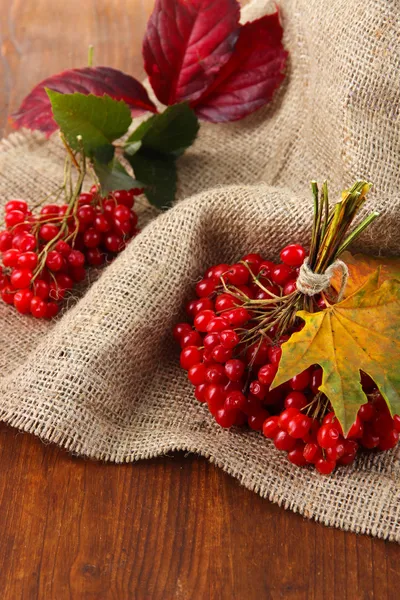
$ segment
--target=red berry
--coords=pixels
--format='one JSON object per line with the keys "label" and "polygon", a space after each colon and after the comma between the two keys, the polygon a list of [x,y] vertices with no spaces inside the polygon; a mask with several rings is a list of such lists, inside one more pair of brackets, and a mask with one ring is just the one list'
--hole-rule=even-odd
{"label": "red berry", "polygon": [[287,428],[288,433],[295,439],[302,439],[308,433],[311,426],[311,419],[305,415],[299,414],[294,417],[288,421]]}
{"label": "red berry", "polygon": [[268,261],[262,261],[259,265],[258,270],[258,274],[263,277],[266,278],[270,278],[271,273],[273,268],[276,266],[274,262]]}
{"label": "red berry", "polygon": [[286,430],[287,430],[289,423],[294,417],[299,415],[300,414],[301,414],[298,409],[294,408],[289,408],[287,409],[286,409],[280,414],[279,419],[279,424],[281,429]]}
{"label": "red berry", "polygon": [[105,244],[107,249],[111,252],[116,253],[122,250],[124,246],[124,244],[123,240],[121,236],[113,233],[109,234],[105,237]]}
{"label": "red berry", "polygon": [[395,427],[398,432],[400,432],[400,416],[398,415],[394,415],[393,420],[394,427]]}
{"label": "red berry", "polygon": [[374,406],[371,402],[367,402],[360,407],[358,412],[358,416],[363,422],[367,422],[372,420],[376,415],[376,410]]}
{"label": "red berry", "polygon": [[210,269],[209,270],[209,274],[208,276],[214,279],[219,283],[220,283],[220,278],[223,277],[230,268],[230,265],[221,263],[223,264],[216,265]]}
{"label": "red berry", "polygon": [[263,261],[263,259],[260,254],[255,253],[251,253],[246,255],[242,258],[242,262],[246,262],[251,268],[252,272],[256,275],[258,271],[260,265]]}
{"label": "red berry", "polygon": [[279,424],[279,417],[277,416],[273,416],[268,418],[264,421],[263,428],[263,432],[264,436],[270,439],[273,439],[280,429]]}
{"label": "red berry", "polygon": [[271,278],[272,282],[278,284],[276,285],[284,286],[288,280],[292,277],[292,271],[291,267],[285,264],[279,264],[281,265],[276,265],[273,269],[271,273]]}
{"label": "red berry", "polygon": [[73,267],[81,267],[84,265],[85,261],[85,257],[83,253],[78,250],[73,249],[69,254],[67,260],[69,264]]}
{"label": "red berry", "polygon": [[202,280],[198,282],[195,289],[196,293],[199,298],[203,298],[209,296],[214,292],[217,285],[217,282],[212,279],[202,279]]}
{"label": "red berry", "polygon": [[219,312],[228,310],[237,307],[239,303],[232,295],[224,293],[225,294],[222,294],[218,295],[215,301],[215,309]]}
{"label": "red berry", "polygon": [[13,237],[12,233],[8,231],[2,231],[0,234],[0,252],[3,252],[8,250],[11,249]]}
{"label": "red berry", "polygon": [[116,219],[122,222],[129,221],[129,220],[131,213],[130,209],[126,206],[122,204],[118,204],[114,209],[113,213],[114,219]]}
{"label": "red berry", "polygon": [[14,300],[14,296],[15,290],[9,285],[8,285],[1,289],[1,296],[4,302],[8,304],[13,304]]}
{"label": "red berry", "polygon": [[309,386],[310,380],[310,373],[308,369],[293,377],[289,382],[290,387],[294,390],[299,391],[301,391],[305,389]]}
{"label": "red berry", "polygon": [[322,454],[321,449],[318,444],[313,442],[310,442],[305,445],[303,452],[303,455],[307,462],[313,463],[322,458]]}
{"label": "red berry", "polygon": [[59,310],[59,306],[54,302],[48,302],[46,308],[46,319],[50,319],[54,317],[58,314]]}
{"label": "red berry", "polygon": [[306,255],[306,251],[301,245],[297,244],[291,244],[282,249],[280,254],[280,258],[283,263],[292,267],[296,267],[301,266],[304,261]]}
{"label": "red berry", "polygon": [[36,318],[45,318],[47,313],[47,304],[44,300],[37,296],[33,296],[33,297],[30,304],[30,311],[32,315]]}
{"label": "red berry", "polygon": [[[97,187],[96,186],[92,186],[90,192],[82,192],[79,197],[79,205],[81,206],[90,204],[93,200],[93,197],[95,193],[97,193]],[[93,188],[96,188],[96,189],[93,190]]]}
{"label": "red berry", "polygon": [[46,242],[53,240],[58,234],[59,233],[59,229],[57,225],[51,223],[47,223],[43,225],[42,225],[39,230],[39,235],[42,240]]}
{"label": "red berry", "polygon": [[224,404],[226,408],[231,409],[241,410],[245,409],[247,400],[243,393],[238,390],[230,392],[227,396],[225,400],[225,404]]}
{"label": "red berry", "polygon": [[27,252],[36,250],[37,246],[37,241],[34,235],[29,233],[25,233],[18,241],[18,249],[22,252]]}
{"label": "red berry", "polygon": [[235,423],[237,414],[235,410],[228,410],[223,407],[218,409],[215,415],[215,419],[218,424],[224,428],[228,428],[232,427]]}
{"label": "red berry", "polygon": [[15,268],[11,274],[10,280],[12,285],[15,289],[19,289],[28,288],[31,282],[33,276],[33,272],[29,269],[25,268]]}
{"label": "red berry", "polygon": [[36,296],[46,301],[49,295],[50,288],[48,283],[42,279],[37,279],[34,281],[33,288],[34,292],[35,296]]}
{"label": "red berry", "polygon": [[134,194],[132,190],[118,190],[113,192],[113,196],[116,201],[119,205],[123,205],[130,209],[133,207],[134,203]]}
{"label": "red berry", "polygon": [[262,341],[261,343],[257,342],[249,347],[246,354],[246,358],[248,363],[252,365],[261,365],[265,364],[268,358],[268,352],[269,348],[266,342]]}
{"label": "red berry", "polygon": [[175,340],[179,342],[183,336],[192,331],[192,328],[190,324],[186,323],[179,323],[174,327],[173,331],[173,335],[175,339]]}
{"label": "red berry", "polygon": [[226,393],[223,386],[216,384],[212,384],[207,386],[205,393],[205,398],[207,402],[209,410],[210,410],[211,414],[215,415],[219,409],[223,407],[226,397]]}
{"label": "red berry", "polygon": [[379,450],[386,451],[390,449],[391,449],[397,445],[399,438],[399,434],[397,430],[396,429],[392,429],[383,437],[381,437],[380,441],[378,446]]}
{"label": "red berry", "polygon": [[228,329],[220,332],[220,341],[222,346],[229,349],[233,349],[239,342],[240,340],[238,335],[235,331]]}
{"label": "red berry", "polygon": [[321,447],[325,449],[329,447],[332,447],[336,445],[338,441],[340,436],[340,432],[338,428],[335,424],[326,424],[322,425],[318,432],[317,437],[318,443]]}
{"label": "red berry", "polygon": [[70,245],[66,242],[64,240],[60,240],[56,243],[55,248],[55,250],[59,252],[62,256],[67,257],[68,257],[72,250]]}
{"label": "red berry", "polygon": [[376,418],[372,424],[374,432],[381,437],[385,436],[390,432],[393,427],[393,421],[390,415],[390,413],[385,411],[378,414]]}
{"label": "red berry", "polygon": [[211,351],[215,346],[219,344],[220,340],[220,337],[218,333],[211,333],[206,335],[203,339],[203,344],[206,349]]}
{"label": "red berry", "polygon": [[19,250],[15,249],[11,249],[4,252],[2,257],[3,265],[6,267],[16,267],[17,265],[20,254],[21,254]]}
{"label": "red berry", "polygon": [[78,282],[84,281],[86,277],[86,272],[84,267],[72,267],[70,270],[70,275],[73,280],[73,281]]}
{"label": "red berry", "polygon": [[49,204],[44,206],[43,206],[41,210],[40,211],[40,215],[43,216],[58,216],[60,212],[60,208],[58,205],[54,204]]}
{"label": "red berry", "polygon": [[319,367],[317,367],[317,368],[313,370],[311,374],[311,378],[310,387],[313,394],[315,395],[317,394],[322,383],[323,370]]}
{"label": "red berry", "polygon": [[285,399],[285,408],[294,408],[300,410],[306,407],[308,403],[306,396],[302,392],[293,391],[288,394]]}
{"label": "red berry", "polygon": [[200,384],[205,383],[206,368],[204,364],[203,363],[199,363],[194,365],[189,369],[188,374],[188,378],[191,383],[196,386]]}
{"label": "red berry", "polygon": [[269,346],[268,349],[268,358],[270,362],[271,363],[277,366],[279,363],[282,353],[282,349],[281,347],[277,345],[278,346]]}
{"label": "red berry", "polygon": [[267,386],[271,385],[275,377],[277,371],[277,367],[275,365],[271,364],[265,364],[259,369],[258,374],[258,379],[262,384]]}
{"label": "red berry", "polygon": [[106,256],[103,252],[101,252],[100,248],[96,247],[97,248],[92,248],[87,250],[86,255],[87,261],[89,265],[97,267],[101,266],[105,262]]}
{"label": "red berry", "polygon": [[19,211],[23,213],[26,213],[28,209],[28,206],[26,201],[17,199],[15,199],[8,201],[5,205],[5,211],[8,212],[15,211],[15,210]]}
{"label": "red berry", "polygon": [[62,255],[58,252],[54,250],[53,250],[48,253],[46,260],[46,266],[52,271],[56,272],[62,270],[65,266],[65,260]]}
{"label": "red berry", "polygon": [[295,448],[296,444],[296,440],[289,435],[286,431],[281,430],[275,435],[274,440],[274,444],[277,449],[280,450],[289,452]]}
{"label": "red berry", "polygon": [[91,225],[94,221],[96,214],[95,210],[93,206],[88,204],[86,204],[79,207],[77,213],[78,220],[82,223],[86,225]]}
{"label": "red berry", "polygon": [[194,393],[196,398],[198,401],[203,403],[206,402],[205,396],[205,392],[207,387],[207,384],[203,383],[205,384],[200,384],[196,386],[195,391]]}
{"label": "red berry", "polygon": [[250,274],[248,270],[245,265],[239,263],[231,266],[226,274],[226,280],[230,283],[235,286],[244,285],[248,282]]}
{"label": "red berry", "polygon": [[100,244],[101,240],[101,235],[95,228],[91,227],[85,231],[83,238],[84,244],[87,248],[95,248]]}
{"label": "red berry", "polygon": [[25,218],[25,213],[19,210],[12,210],[8,212],[6,212],[4,219],[7,228],[12,228],[19,224],[24,222],[26,217]]}
{"label": "red berry", "polygon": [[18,267],[24,267],[32,270],[32,271],[37,267],[38,261],[38,256],[36,253],[32,252],[27,252],[25,253],[21,253],[18,259],[17,264]]}
{"label": "red berry", "polygon": [[73,280],[69,275],[62,273],[56,275],[56,280],[58,287],[62,290],[67,291],[72,289],[73,287]]}
{"label": "red berry", "polygon": [[197,314],[202,311],[205,310],[213,310],[214,308],[214,304],[211,298],[205,297],[206,298],[201,298],[196,301],[195,302],[195,314]]}
{"label": "red berry", "polygon": [[264,400],[265,397],[268,390],[268,388],[256,380],[255,380],[251,382],[250,387],[250,393],[260,400]]}
{"label": "red berry", "polygon": [[297,287],[296,280],[292,279],[294,280],[289,280],[284,286],[283,291],[283,295],[286,296],[291,294],[297,291]]}
{"label": "red berry", "polygon": [[293,464],[299,467],[305,466],[307,463],[307,461],[303,454],[304,448],[304,444],[298,442],[295,448],[289,452],[288,453],[288,460]]}
{"label": "red berry", "polygon": [[218,332],[218,333],[228,328],[228,324],[227,320],[223,317],[216,317],[214,318],[213,318],[208,322],[206,331],[209,333]]}
{"label": "red berry", "polygon": [[224,363],[230,359],[232,355],[232,350],[225,348],[220,344],[219,344],[213,348],[212,352],[212,356],[215,361],[219,363]]}
{"label": "red berry", "polygon": [[182,348],[189,346],[201,346],[202,344],[202,339],[200,335],[197,331],[192,330],[183,335],[180,341],[181,347]]}
{"label": "red berry", "polygon": [[248,424],[250,428],[256,431],[261,431],[263,427],[264,422],[269,416],[269,412],[263,409],[261,409],[255,413],[250,415],[248,418]]}
{"label": "red berry", "polygon": [[189,370],[192,366],[200,362],[202,358],[202,351],[198,347],[194,346],[188,346],[182,350],[180,357],[180,364],[185,370]]}
{"label": "red berry", "polygon": [[363,435],[360,441],[360,442],[364,447],[368,449],[372,449],[377,447],[380,441],[380,439],[379,435],[375,434],[370,426],[366,425],[364,429]]}
{"label": "red berry", "polygon": [[351,427],[348,433],[347,437],[356,439],[362,437],[363,433],[363,426],[362,422],[358,416],[357,416],[355,421]]}
{"label": "red berry", "polygon": [[315,466],[316,469],[320,474],[327,475],[333,472],[334,468],[335,470],[336,462],[334,461],[321,458],[316,461]]}
{"label": "red berry", "polygon": [[206,371],[206,378],[207,382],[215,384],[224,383],[228,380],[227,379],[224,368],[221,364],[214,363],[209,366],[207,366]]}
{"label": "red berry", "polygon": [[94,221],[94,226],[97,232],[104,233],[110,231],[111,227],[110,221],[107,218],[104,214],[97,214]]}
{"label": "red berry", "polygon": [[335,446],[327,448],[325,451],[326,456],[329,460],[336,461],[342,457],[345,453],[345,449],[344,440],[338,442]]}
{"label": "red berry", "polygon": [[227,321],[227,325],[236,326],[240,326],[245,324],[251,318],[247,310],[243,308],[235,308],[223,314],[224,319]]}
{"label": "red berry", "polygon": [[33,297],[32,291],[28,289],[19,289],[14,295],[14,305],[18,312],[22,314],[29,314],[30,310],[31,301]]}
{"label": "red berry", "polygon": [[206,332],[209,324],[214,318],[215,320],[215,314],[213,311],[209,310],[206,310],[199,312],[196,316],[194,320],[194,325],[197,330],[201,332]]}

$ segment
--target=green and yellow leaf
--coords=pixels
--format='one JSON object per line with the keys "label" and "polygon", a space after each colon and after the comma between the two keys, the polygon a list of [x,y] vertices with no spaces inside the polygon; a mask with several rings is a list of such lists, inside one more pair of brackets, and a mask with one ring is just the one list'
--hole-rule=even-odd
{"label": "green and yellow leaf", "polygon": [[355,420],[359,407],[367,401],[360,383],[360,369],[368,374],[375,382],[393,414],[400,413],[400,282],[394,279],[386,280],[380,285],[382,276],[379,269],[369,277],[362,287],[339,303],[319,312],[311,314],[305,311],[299,311],[297,315],[305,321],[305,326],[301,331],[294,334],[282,347],[282,356],[277,374],[273,383],[274,388],[314,364],[319,364],[323,370],[323,377],[320,389],[329,399],[346,435]]}

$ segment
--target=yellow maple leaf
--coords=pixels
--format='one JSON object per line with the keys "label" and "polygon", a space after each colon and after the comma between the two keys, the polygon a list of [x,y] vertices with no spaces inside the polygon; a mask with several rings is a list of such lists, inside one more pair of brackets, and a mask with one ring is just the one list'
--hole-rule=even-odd
{"label": "yellow maple leaf", "polygon": [[[348,297],[356,291],[361,288],[368,278],[379,268],[379,284],[388,279],[396,279],[400,280],[400,258],[393,258],[377,257],[360,254],[353,255],[349,252],[345,252],[339,257],[347,264],[349,271],[349,276],[344,294],[344,298]],[[336,291],[340,291],[342,274],[338,271],[336,271],[331,281],[331,285]]]}
{"label": "yellow maple leaf", "polygon": [[282,345],[282,355],[279,368],[272,387],[276,387],[314,364],[319,364],[323,370],[322,384],[319,388],[329,399],[346,435],[355,420],[359,407],[367,401],[360,383],[360,369],[368,374],[375,382],[393,414],[400,414],[400,282],[393,279],[384,281],[381,286],[379,268],[364,284],[361,288],[343,301],[324,310],[313,314],[303,311],[296,313],[306,322],[302,330],[292,335],[288,341]]}

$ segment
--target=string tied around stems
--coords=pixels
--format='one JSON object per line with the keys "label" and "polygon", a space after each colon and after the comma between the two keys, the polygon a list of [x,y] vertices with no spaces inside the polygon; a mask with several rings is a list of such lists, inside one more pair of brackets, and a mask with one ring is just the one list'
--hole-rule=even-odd
{"label": "string tied around stems", "polygon": [[307,296],[314,296],[326,290],[330,285],[331,280],[336,270],[341,270],[341,284],[337,299],[338,303],[342,300],[349,276],[349,270],[346,264],[342,260],[337,259],[326,269],[324,273],[317,273],[313,272],[309,265],[309,259],[307,256],[300,268],[298,277],[296,282],[297,290]]}

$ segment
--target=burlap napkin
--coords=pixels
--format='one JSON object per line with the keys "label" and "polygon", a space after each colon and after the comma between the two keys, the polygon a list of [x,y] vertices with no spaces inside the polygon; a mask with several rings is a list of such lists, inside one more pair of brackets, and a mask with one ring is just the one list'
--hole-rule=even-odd
{"label": "burlap napkin", "polygon": [[[281,246],[291,241],[308,241],[312,212],[308,183],[310,178],[329,178],[332,192],[348,186],[359,176],[375,182],[370,204],[383,212],[379,221],[361,241],[357,250],[400,254],[398,158],[400,154],[400,17],[396,2],[333,0],[280,0],[286,43],[291,55],[288,78],[273,104],[242,122],[229,125],[202,125],[200,136],[192,150],[180,162],[180,200],[173,209],[151,221],[143,231],[79,298],[70,302],[58,322],[50,324],[22,316],[0,302],[0,419],[88,457],[125,463],[179,449],[203,454],[251,489],[281,505],[329,525],[400,541],[399,451],[364,455],[352,467],[340,468],[329,478],[292,466],[261,434],[247,431],[227,431],[218,427],[203,405],[198,404],[178,364],[178,351],[170,335],[196,280],[210,264],[234,260],[249,251],[260,251],[274,258]],[[48,142],[33,134],[17,133],[2,142],[0,152],[0,191],[2,203],[12,196],[36,200],[58,185],[62,177],[63,153],[56,136]],[[261,15],[269,3],[255,0],[246,8],[245,18]],[[155,215],[144,202],[139,208],[143,225]]]}

